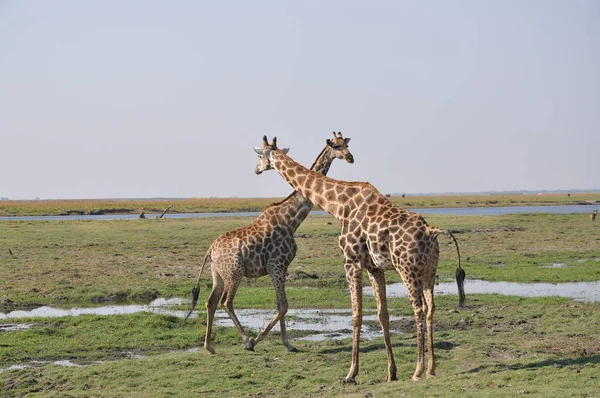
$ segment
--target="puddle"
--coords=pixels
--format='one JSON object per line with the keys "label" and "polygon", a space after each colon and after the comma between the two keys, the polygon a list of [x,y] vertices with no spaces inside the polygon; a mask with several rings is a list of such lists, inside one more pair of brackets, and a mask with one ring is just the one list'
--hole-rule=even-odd
{"label": "puddle", "polygon": [[542,266],[539,267],[541,268],[564,268],[568,266],[566,263],[551,263],[553,264]]}
{"label": "puddle", "polygon": [[33,324],[0,324],[0,332],[8,332],[13,331],[26,330],[39,325]]}
{"label": "puddle", "polygon": [[169,308],[174,305],[185,304],[189,303],[189,299],[177,298],[173,298],[169,299],[159,298],[146,305],[117,305],[97,307],[85,307],[61,308],[45,306],[29,310],[17,310],[6,313],[0,313],[0,320],[5,319],[32,318],[51,318],[67,316],[76,316],[88,314],[103,315],[110,315],[131,314],[141,312],[148,312],[173,315],[178,316],[183,312],[185,317],[185,311],[175,311]]}
{"label": "puddle", "polygon": [[[465,285],[466,294],[498,294],[531,297],[560,296],[586,302],[600,301],[600,281],[592,282],[557,283],[533,283],[489,282],[477,280],[466,280]],[[148,312],[174,316],[184,318],[187,314],[187,310],[173,310],[173,305],[189,304],[189,300],[182,298],[164,299],[160,298],[146,305],[116,305],[99,307],[58,308],[45,306],[28,311],[20,310],[7,313],[0,313],[0,319],[39,318],[47,318],[67,316],[77,316],[86,314],[107,315],[130,314],[141,312]],[[290,309],[286,317],[286,323],[289,329],[312,332],[298,339],[316,341],[328,339],[342,339],[351,337],[352,324],[350,309]],[[254,309],[236,310],[243,326],[252,330],[260,331],[268,324],[275,314],[275,309],[258,310]],[[407,293],[403,283],[387,285],[387,293],[389,297],[406,297]],[[37,324],[19,323],[17,324],[0,324],[0,332],[10,332],[26,330]],[[435,289],[437,294],[457,294],[456,284],[452,281],[438,284]],[[368,340],[380,335],[380,326],[371,324],[363,326],[363,337]],[[234,326],[225,311],[217,310],[215,324],[229,327]],[[366,322],[378,320],[374,311],[365,311],[363,318]],[[373,296],[372,287],[365,287],[364,294]],[[273,328],[279,331],[279,324]],[[392,320],[400,319],[392,316]]]}
{"label": "puddle", "polygon": [[[547,297],[556,296],[570,298],[577,301],[590,302],[595,302],[600,301],[600,281],[590,282],[556,283],[558,284],[546,283],[525,283],[503,282],[490,282],[478,280],[465,280],[465,291],[467,295],[472,294],[497,294],[530,297]],[[406,289],[403,283],[395,283],[387,286],[387,293],[388,297],[407,297]],[[435,287],[435,293],[448,294],[457,294],[457,287],[455,282],[449,282],[445,283],[441,283]],[[364,294],[373,295],[372,287],[368,287],[364,289]]]}
{"label": "puddle", "polygon": [[[286,315],[286,325],[289,330],[314,331],[314,334],[294,339],[299,340],[321,341],[327,339],[343,339],[352,337],[352,322],[351,311],[347,309],[289,309]],[[235,310],[243,326],[252,330],[261,331],[272,319],[275,314],[275,310]],[[233,323],[229,318],[225,311],[217,311],[215,315],[215,325],[233,327]],[[362,327],[361,337],[368,340],[381,336],[381,330],[378,324],[376,328]],[[363,316],[363,321],[377,321],[377,314],[365,312]],[[275,324],[272,330],[280,331],[279,324]],[[398,320],[402,318],[390,315],[390,320]]]}
{"label": "puddle", "polygon": [[[14,364],[6,368],[0,368],[0,374],[6,371],[41,367],[51,364],[58,366],[67,367],[75,367],[84,366],[86,365],[81,365],[73,362],[69,360],[59,360],[54,362],[46,361],[33,361],[27,364]],[[96,361],[92,363],[103,363],[100,361]]]}

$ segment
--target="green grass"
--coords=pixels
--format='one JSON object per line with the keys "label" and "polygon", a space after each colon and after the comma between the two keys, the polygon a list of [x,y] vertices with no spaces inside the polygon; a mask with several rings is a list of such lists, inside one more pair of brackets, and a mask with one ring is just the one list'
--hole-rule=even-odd
{"label": "green grass", "polygon": [[[187,350],[201,346],[205,325],[204,308],[199,304],[200,318],[186,321],[169,316],[144,313],[132,315],[67,317],[55,319],[10,319],[1,323],[34,323],[31,329],[0,333],[0,368],[35,361],[69,360],[87,366],[68,368],[51,365],[0,372],[0,396],[55,397],[274,396],[440,396],[445,397],[598,396],[600,367],[600,304],[578,303],[559,298],[524,298],[496,295],[468,295],[466,310],[455,311],[456,295],[436,296],[435,336],[438,377],[415,383],[409,380],[415,366],[415,327],[408,299],[390,298],[391,314],[408,317],[391,323],[399,381],[386,384],[386,363],[382,340],[363,341],[358,385],[344,387],[337,382],[347,374],[351,356],[349,340],[314,342],[296,340],[306,333],[288,325],[289,336],[301,353],[288,353],[274,331],[251,352],[243,350],[236,329],[217,326],[214,337],[217,356]],[[156,297],[188,297],[206,249],[217,235],[250,222],[249,217],[114,221],[0,222],[0,307],[5,309],[42,304],[88,305],[110,302],[147,301]],[[427,216],[428,223],[456,231],[468,279],[529,282],[595,281],[600,279],[600,225],[583,214],[524,214],[501,216]],[[296,278],[286,284],[290,308],[350,308],[341,255],[337,247],[338,223],[328,216],[310,216],[298,231],[298,255],[288,271]],[[275,297],[269,277],[244,281],[236,297],[235,308],[275,308]],[[450,279],[455,269],[455,251],[449,240],[441,237],[440,277]],[[206,299],[210,286],[210,273],[206,271],[201,284],[200,303]],[[396,272],[386,273],[388,283],[401,281]],[[365,310],[374,310],[374,299],[365,297]],[[317,279],[301,277],[313,273]],[[552,267],[556,262],[567,266]]]}
{"label": "green grass", "polygon": [[[157,297],[188,296],[205,252],[213,240],[221,233],[248,224],[252,219],[247,217],[111,221],[16,221],[0,222],[0,306],[13,307],[36,304],[124,302],[129,301],[146,301]],[[426,219],[432,224],[456,231],[467,277],[491,281],[552,282],[592,281],[600,279],[600,242],[599,223],[590,221],[584,214],[524,214],[500,216],[430,216]],[[298,254],[289,269],[290,275],[299,277],[287,282],[290,289],[303,287],[343,289],[346,285],[343,268],[343,259],[337,245],[339,223],[329,216],[309,216],[297,232]],[[451,279],[455,269],[456,255],[454,247],[448,239],[441,237],[441,252],[438,272],[442,279]],[[244,281],[236,302],[244,304],[244,291],[249,288],[262,289],[268,294],[272,285],[269,277]],[[211,281],[209,271],[203,275],[202,290],[207,295]],[[387,272],[387,282],[400,282],[398,273]],[[551,268],[554,263],[567,264],[561,268]],[[307,274],[316,275],[316,279],[302,278]]]}
{"label": "green grass", "polygon": [[[499,296],[471,296],[467,310],[454,311],[454,300],[443,296],[438,299],[435,338],[438,376],[415,383],[410,380],[415,364],[416,351],[412,318],[392,323],[394,351],[398,368],[399,382],[386,383],[386,361],[381,338],[363,342],[361,346],[361,366],[356,385],[343,386],[337,381],[347,373],[351,354],[349,340],[315,342],[293,341],[300,353],[287,353],[274,332],[258,345],[254,353],[241,349],[238,333],[228,327],[215,330],[216,355],[211,356],[202,351],[188,351],[200,345],[204,318],[186,321],[162,315],[140,314],[108,317],[86,316],[45,321],[29,330],[4,333],[0,351],[3,364],[24,363],[32,359],[47,361],[66,358],[86,366],[71,368],[53,366],[0,372],[0,390],[7,396],[72,396],[79,397],[102,396],[150,397],[211,395],[244,396],[378,396],[392,395],[453,397],[466,396],[512,397],[516,395],[547,396],[595,396],[599,393],[598,380],[600,368],[600,305],[582,304],[556,298],[529,299]],[[390,299],[390,306],[395,314],[411,315],[407,299]],[[132,352],[142,358],[126,359]]]}

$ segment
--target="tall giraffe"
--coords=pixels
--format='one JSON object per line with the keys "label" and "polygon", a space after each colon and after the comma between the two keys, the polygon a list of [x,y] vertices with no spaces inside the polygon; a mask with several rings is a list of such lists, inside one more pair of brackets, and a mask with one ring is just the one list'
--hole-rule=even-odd
{"label": "tall giraffe", "polygon": [[[289,351],[296,351],[287,338],[285,319],[288,306],[285,290],[285,282],[288,266],[296,255],[297,245],[294,238],[294,233],[312,209],[312,203],[297,192],[293,192],[283,201],[269,205],[250,225],[225,233],[217,238],[208,249],[201,266],[196,284],[192,291],[192,307],[186,318],[190,316],[198,302],[200,278],[206,264],[210,259],[213,284],[206,306],[207,312],[207,326],[204,347],[211,354],[215,353],[211,339],[214,316],[219,300],[224,307],[242,337],[244,348],[248,350],[254,350],[254,346],[264,338],[279,320],[282,341]],[[257,278],[267,274],[271,276],[277,299],[277,314],[255,339],[248,338],[234,311],[233,300],[243,277]],[[317,173],[327,174],[334,159],[345,159],[349,163],[353,163],[354,159],[348,148],[349,138],[345,138],[339,133],[333,140],[327,140],[327,144],[318,156],[311,168]],[[275,137],[270,145],[264,136],[263,150],[278,150]],[[256,175],[263,171],[256,168]]]}
{"label": "tall giraffe", "polygon": [[439,251],[437,236],[444,233],[454,240],[458,256],[458,265],[456,272],[459,295],[459,307],[464,304],[464,284],[465,274],[460,264],[460,255],[457,241],[449,231],[428,225],[422,216],[394,205],[369,183],[340,181],[320,175],[305,168],[286,155],[283,150],[254,148],[259,155],[257,170],[275,169],[295,190],[339,220],[341,224],[339,246],[344,255],[346,278],[351,295],[353,327],[352,361],[348,375],[341,381],[354,384],[359,368],[359,345],[362,320],[362,282],[363,270],[367,270],[376,298],[379,322],[382,328],[388,360],[388,381],[396,380],[396,367],[391,346],[389,331],[389,316],[386,299],[385,270],[397,269],[407,288],[416,319],[417,331],[417,364],[412,380],[419,380],[424,372],[424,341],[423,330],[424,316],[427,330],[427,346],[429,353],[427,376],[435,375],[435,363],[433,345],[432,327],[434,311],[434,299],[433,294]]}

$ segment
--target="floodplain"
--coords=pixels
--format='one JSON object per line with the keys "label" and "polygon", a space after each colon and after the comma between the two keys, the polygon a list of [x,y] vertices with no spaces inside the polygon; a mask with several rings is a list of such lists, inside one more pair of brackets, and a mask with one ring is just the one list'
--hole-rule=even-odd
{"label": "floodplain", "polygon": [[[597,396],[600,392],[600,303],[580,301],[561,296],[539,297],[468,292],[466,309],[456,309],[457,293],[436,294],[435,341],[438,376],[418,382],[410,381],[416,358],[415,331],[412,309],[406,297],[391,297],[392,336],[400,380],[387,384],[385,352],[376,321],[369,317],[364,326],[373,334],[361,343],[361,366],[356,385],[340,385],[350,365],[351,346],[349,337],[310,339],[317,332],[293,326],[301,318],[291,310],[288,319],[288,334],[300,353],[288,353],[275,329],[251,352],[242,349],[236,329],[221,323],[214,331],[216,355],[207,355],[202,348],[206,312],[201,304],[195,318],[184,320],[179,314],[143,312],[114,315],[83,314],[79,316],[0,318],[0,389],[2,396],[139,397],[190,396],[297,397],[318,396],[499,396]],[[147,219],[104,221],[4,221],[0,223],[0,313],[27,311],[44,305],[62,308],[146,304],[159,298],[179,299],[172,309],[185,314],[200,262],[212,240],[222,233],[247,224],[253,219],[245,216],[185,219]],[[427,216],[427,222],[456,232],[468,280],[551,284],[600,281],[600,223],[583,214],[530,213],[495,216]],[[298,253],[289,270],[287,289],[290,309],[319,312],[350,310],[350,306],[337,239],[340,230],[336,220],[328,216],[311,214],[297,232]],[[245,280],[236,296],[235,309],[275,311],[275,297],[269,277]],[[438,271],[440,283],[451,282],[456,260],[455,248],[444,237],[440,237],[441,255]],[[204,271],[199,299],[204,302],[210,290],[210,272]],[[372,296],[365,296],[365,313],[374,314],[375,304]],[[388,284],[402,282],[395,272],[386,273]]]}

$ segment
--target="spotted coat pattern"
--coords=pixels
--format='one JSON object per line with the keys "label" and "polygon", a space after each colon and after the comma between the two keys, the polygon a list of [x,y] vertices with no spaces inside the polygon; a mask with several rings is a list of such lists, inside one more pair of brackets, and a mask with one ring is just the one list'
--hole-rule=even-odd
{"label": "spotted coat pattern", "polygon": [[[293,192],[283,201],[269,205],[250,225],[225,233],[217,238],[210,246],[202,264],[196,285],[193,291],[193,304],[188,317],[192,313],[198,300],[200,280],[205,264],[210,261],[212,278],[212,290],[206,303],[207,315],[207,326],[204,347],[210,353],[214,354],[215,350],[211,340],[214,316],[218,303],[222,304],[242,337],[244,348],[252,351],[255,345],[263,339],[277,322],[280,322],[281,335],[283,343],[290,352],[296,349],[289,343],[286,332],[285,317],[288,307],[285,289],[285,283],[288,266],[296,255],[297,245],[294,236],[296,230],[312,209],[312,203],[297,192]],[[233,300],[243,278],[256,278],[270,274],[275,289],[277,304],[277,314],[255,339],[249,339],[234,311]],[[344,139],[341,134],[335,136],[321,152],[311,168],[318,174],[326,174],[335,158],[346,159],[350,164],[354,161],[347,145],[349,138]],[[265,137],[263,141],[263,148],[272,150],[277,149],[276,140],[269,144]],[[255,173],[260,174],[258,167]]]}
{"label": "spotted coat pattern", "polygon": [[417,365],[412,379],[419,380],[424,371],[424,322],[427,330],[427,347],[429,354],[427,376],[435,375],[432,329],[434,306],[433,294],[439,251],[437,236],[443,232],[453,239],[458,255],[457,280],[461,307],[464,301],[463,281],[465,276],[460,264],[457,241],[450,232],[428,225],[421,215],[396,206],[369,183],[340,181],[320,175],[301,166],[280,150],[264,150],[261,169],[275,169],[298,192],[339,220],[341,224],[341,233],[339,237],[339,246],[344,256],[346,277],[351,295],[353,326],[352,366],[343,382],[354,382],[359,369],[359,345],[362,320],[362,284],[363,270],[367,271],[376,297],[379,321],[382,328],[388,360],[388,381],[396,380],[396,368],[391,347],[384,271],[393,269],[397,270],[406,286],[415,315],[417,330]]}

